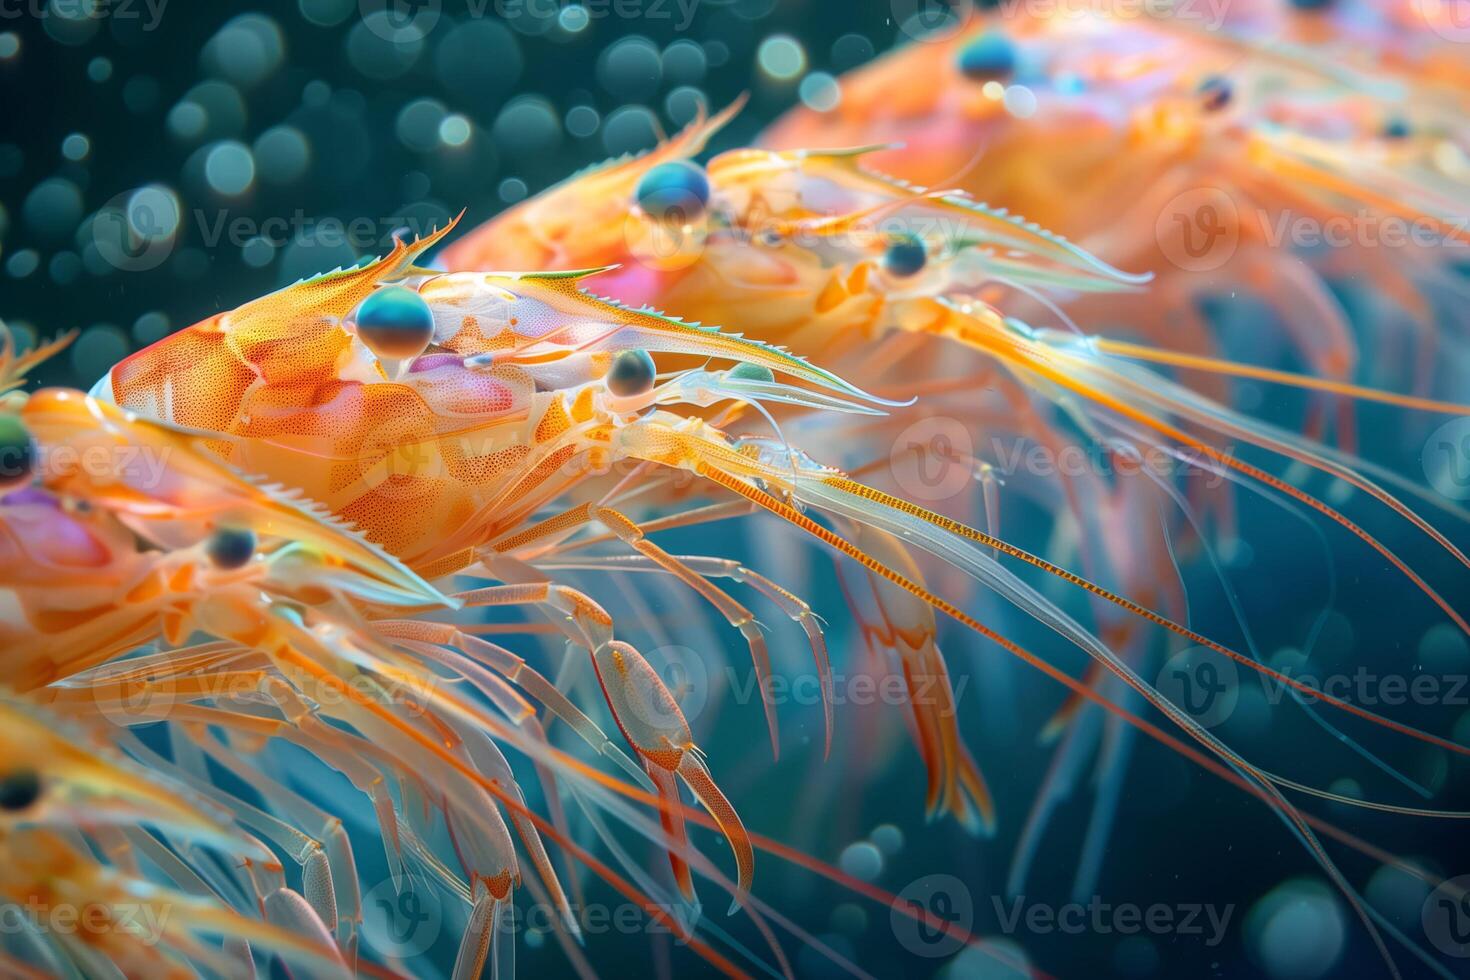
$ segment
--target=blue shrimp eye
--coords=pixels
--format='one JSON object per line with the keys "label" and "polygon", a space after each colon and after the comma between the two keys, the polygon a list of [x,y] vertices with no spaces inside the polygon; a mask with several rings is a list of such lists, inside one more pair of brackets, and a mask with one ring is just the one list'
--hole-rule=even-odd
{"label": "blue shrimp eye", "polygon": [[710,199],[710,184],[702,167],[686,161],[675,161],[657,165],[646,172],[637,185],[635,192],[636,203],[643,212],[660,221],[681,224],[698,217],[704,213]]}
{"label": "blue shrimp eye", "polygon": [[642,349],[631,349],[618,352],[614,357],[606,378],[607,389],[614,395],[621,398],[633,397],[650,391],[653,387],[656,373],[654,361],[647,351]]}
{"label": "blue shrimp eye", "polygon": [[378,290],[365,299],[357,309],[354,319],[359,338],[380,358],[403,359],[415,357],[426,349],[433,337],[434,323],[431,309],[417,291],[401,286],[395,286]]}
{"label": "blue shrimp eye", "polygon": [[1202,100],[1204,108],[1208,111],[1218,111],[1230,103],[1233,93],[1233,87],[1229,79],[1218,75],[1207,77],[1200,85],[1198,93]]}
{"label": "blue shrimp eye", "polygon": [[927,260],[927,250],[923,240],[912,236],[903,236],[894,239],[888,246],[883,258],[883,266],[890,274],[900,277],[908,277],[916,274],[924,268]]}
{"label": "blue shrimp eye", "polygon": [[1401,117],[1395,117],[1386,121],[1383,126],[1382,133],[1383,137],[1389,139],[1405,139],[1410,135],[1411,129],[1409,122]]}
{"label": "blue shrimp eye", "polygon": [[14,415],[0,416],[0,487],[8,487],[24,481],[31,475],[35,462],[36,452],[34,442],[24,424]]}
{"label": "blue shrimp eye", "polygon": [[247,564],[256,552],[257,540],[255,533],[247,528],[221,528],[212,535],[205,545],[206,555],[214,566],[221,569],[237,569]]}
{"label": "blue shrimp eye", "polygon": [[771,383],[775,380],[773,372],[769,369],[763,366],[747,362],[743,362],[730,369],[727,373],[730,379],[767,383]]}
{"label": "blue shrimp eye", "polygon": [[0,778],[0,810],[15,812],[26,810],[34,804],[41,795],[41,780],[35,770],[28,768],[20,768]]}
{"label": "blue shrimp eye", "polygon": [[969,42],[959,53],[958,63],[961,73],[971,80],[982,81],[1001,80],[1007,78],[1015,71],[1017,60],[1017,50],[1015,45],[1003,32],[989,31]]}

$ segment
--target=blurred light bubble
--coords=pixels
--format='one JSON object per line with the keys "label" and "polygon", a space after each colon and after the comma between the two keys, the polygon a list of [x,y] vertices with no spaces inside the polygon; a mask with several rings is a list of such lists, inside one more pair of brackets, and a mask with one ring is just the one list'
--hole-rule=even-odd
{"label": "blurred light bubble", "polygon": [[262,268],[270,264],[275,256],[275,248],[269,240],[263,237],[257,236],[245,242],[241,248],[243,262],[252,268]]}
{"label": "blurred light bubble", "polygon": [[19,35],[14,32],[8,32],[0,33],[0,60],[8,60],[18,55],[21,49],[21,41]]}
{"label": "blurred light bubble", "polygon": [[558,23],[561,28],[569,33],[577,33],[585,29],[590,24],[590,18],[586,7],[574,3],[563,7],[558,16]]}
{"label": "blurred light bubble", "polygon": [[200,55],[201,65],[207,73],[225,78],[238,85],[248,88],[256,86],[279,68],[284,56],[284,39],[277,23],[265,14],[246,13],[227,21],[205,44]]}
{"label": "blurred light bubble", "polygon": [[656,93],[661,85],[662,65],[658,48],[648,39],[638,36],[629,36],[621,39],[603,51],[597,60],[596,73],[598,81],[609,93],[618,98],[633,101],[642,101]]}
{"label": "blurred light bubble", "polygon": [[210,188],[221,195],[236,196],[242,194],[252,186],[255,176],[255,163],[250,149],[237,141],[230,140],[218,143],[209,150],[205,160],[205,176]]}
{"label": "blurred light bubble", "polygon": [[1418,661],[1425,669],[1440,672],[1463,670],[1470,662],[1470,646],[1460,631],[1452,624],[1444,623],[1431,626],[1421,638],[1418,647]]}
{"label": "blurred light bubble", "polygon": [[1401,928],[1412,929],[1419,926],[1423,907],[1432,892],[1431,886],[1424,880],[1399,867],[1386,865],[1376,869],[1363,893],[1367,903]]}
{"label": "blurred light bubble", "polygon": [[170,322],[166,314],[156,311],[151,311],[140,315],[134,323],[131,331],[134,341],[142,347],[156,342],[170,333]]}
{"label": "blurred light bubble", "polygon": [[69,285],[77,279],[83,271],[82,259],[75,252],[64,251],[54,254],[48,264],[48,271],[52,281],[59,285]]}
{"label": "blurred light bubble", "polygon": [[800,99],[807,107],[816,111],[826,112],[836,108],[840,102],[840,91],[837,81],[832,75],[822,72],[812,72],[802,79],[798,90]]}
{"label": "blurred light bubble", "polygon": [[6,325],[13,338],[17,351],[24,354],[36,346],[37,333],[33,325],[26,321],[21,320],[7,321]]}
{"label": "blurred light bubble", "polygon": [[902,832],[897,826],[890,824],[883,824],[874,828],[870,836],[870,840],[885,856],[892,856],[896,854],[902,849],[904,842],[904,836]]}
{"label": "blurred light bubble", "polygon": [[401,109],[397,117],[395,128],[398,139],[409,149],[419,152],[427,152],[435,149],[440,124],[447,114],[447,109],[443,103],[434,99],[423,98],[411,101]]}
{"label": "blurred light bubble", "polygon": [[54,41],[69,46],[80,46],[90,41],[100,28],[103,18],[103,0],[49,0],[41,19],[45,31]]}
{"label": "blurred light bubble", "polygon": [[322,27],[331,27],[339,25],[358,10],[358,3],[354,0],[299,0],[299,9],[304,19],[314,25]]}
{"label": "blurred light bubble", "polygon": [[1036,112],[1038,103],[1036,95],[1030,88],[1020,85],[1013,85],[1005,90],[1004,97],[1004,104],[1008,112],[1017,118],[1022,119],[1030,118]]}
{"label": "blurred light bubble", "polygon": [[123,102],[130,111],[139,114],[150,112],[157,106],[160,96],[160,87],[157,80],[147,75],[137,75],[129,79],[123,86]]}
{"label": "blurred light bubble", "polygon": [[285,185],[293,183],[304,176],[310,164],[311,158],[310,146],[305,136],[295,127],[288,125],[278,125],[267,130],[257,138],[253,146],[253,152],[262,181],[276,185]]}
{"label": "blurred light bubble", "polygon": [[125,218],[132,233],[145,240],[158,240],[170,238],[177,232],[181,216],[181,206],[178,198],[171,189],[160,185],[154,184],[139,188],[128,197],[125,207]]}
{"label": "blurred light bubble", "polygon": [[839,72],[854,68],[872,59],[875,55],[875,49],[871,41],[864,35],[853,33],[843,35],[834,41],[831,49],[833,66]]}
{"label": "blurred light bubble", "polygon": [[213,80],[194,85],[169,114],[169,125],[172,130],[175,124],[175,112],[180,112],[179,106],[196,106],[200,112],[196,114],[190,110],[178,120],[182,129],[174,134],[188,140],[201,139],[220,139],[238,136],[244,130],[247,115],[245,103],[238,90],[228,83]]}
{"label": "blurred light bubble", "polygon": [[481,119],[491,118],[514,89],[523,69],[524,61],[517,37],[498,20],[479,17],[454,26],[437,44],[433,60],[435,73],[444,89],[455,93],[457,108],[475,110]]}
{"label": "blurred light bubble", "polygon": [[694,86],[680,86],[669,93],[666,97],[664,105],[666,114],[679,126],[685,126],[697,118],[699,111],[708,109],[708,100],[704,92]]}
{"label": "blurred light bubble", "polygon": [[395,26],[398,20],[381,11],[375,11],[364,18],[349,31],[346,42],[348,60],[359,73],[375,80],[388,80],[400,77],[413,67],[421,55],[424,47],[424,34],[411,24],[407,26]]}
{"label": "blurred light bubble", "polygon": [[528,193],[527,185],[523,180],[513,177],[508,177],[501,181],[498,188],[498,194],[503,203],[514,204],[524,199]]}
{"label": "blurred light bubble", "polygon": [[1346,925],[1341,906],[1334,892],[1320,882],[1312,879],[1296,879],[1284,883],[1266,895],[1248,912],[1245,922],[1247,947],[1252,957],[1269,976],[1281,980],[1313,980],[1330,972],[1342,955],[1346,937]]}
{"label": "blurred light bubble", "polygon": [[84,134],[72,133],[63,140],[61,150],[64,157],[68,160],[75,162],[81,161],[87,157],[91,148],[90,140]]}
{"label": "blurred light bubble", "polygon": [[205,110],[196,103],[187,101],[176,104],[169,112],[166,123],[171,134],[181,140],[191,141],[200,138],[207,128],[208,120]]}
{"label": "blurred light bubble", "polygon": [[445,117],[441,122],[438,128],[439,139],[445,145],[452,147],[460,147],[465,145],[471,137],[472,129],[470,122],[466,117],[460,114],[452,114]]}
{"label": "blurred light bubble", "polygon": [[865,841],[852,843],[844,848],[839,857],[838,865],[845,873],[864,881],[875,881],[883,870],[883,854],[872,844]]}
{"label": "blurred light bubble", "polygon": [[1009,939],[994,937],[985,937],[980,942],[965,946],[946,966],[938,975],[943,980],[1024,980],[1031,976],[1029,960],[1024,951],[1018,944]]}
{"label": "blurred light bubble", "polygon": [[643,106],[632,105],[621,107],[609,114],[604,123],[602,133],[604,148],[609,156],[615,156],[649,149],[658,143],[657,119],[649,109]]}
{"label": "blurred light bubble", "polygon": [[775,80],[788,81],[797,77],[806,69],[806,57],[804,49],[798,41],[789,35],[777,34],[766,38],[758,49],[757,60],[761,70]]}
{"label": "blurred light bubble", "polygon": [[26,197],[22,205],[22,219],[37,237],[45,241],[60,241],[70,236],[80,222],[83,211],[83,200],[81,192],[75,183],[64,178],[54,177],[45,180],[35,186]]}
{"label": "blurred light bubble", "polygon": [[663,74],[668,81],[675,84],[694,84],[704,80],[707,68],[707,58],[704,48],[694,41],[683,39],[671,43],[664,51],[661,60]]}
{"label": "blurred light bubble", "polygon": [[561,138],[561,124],[557,113],[549,101],[539,96],[528,95],[517,97],[504,107],[493,124],[492,133],[496,145],[516,156],[527,157],[539,156],[555,149]]}
{"label": "blurred light bubble", "polygon": [[82,382],[81,387],[88,388],[131,352],[131,346],[128,336],[121,330],[112,324],[95,324],[82,330],[70,347],[72,368]]}
{"label": "blurred light bubble", "polygon": [[319,108],[327,105],[331,97],[331,88],[326,82],[319,80],[313,80],[304,86],[302,92],[302,103],[307,106]]}
{"label": "blurred light bubble", "polygon": [[565,127],[572,136],[579,138],[585,138],[595,134],[600,123],[600,117],[596,109],[587,105],[577,105],[568,110],[565,119]]}
{"label": "blurred light bubble", "polygon": [[113,72],[113,65],[110,59],[104,56],[93,57],[88,65],[87,73],[90,80],[96,83],[102,83],[111,79]]}
{"label": "blurred light bubble", "polygon": [[710,67],[716,68],[721,67],[728,63],[730,58],[730,48],[721,40],[706,40],[703,44],[707,62]]}
{"label": "blurred light bubble", "polygon": [[11,254],[6,263],[6,271],[13,278],[26,278],[36,271],[40,263],[39,253],[32,249],[21,249]]}
{"label": "blurred light bubble", "polygon": [[999,81],[992,80],[985,82],[982,86],[982,92],[985,97],[994,101],[1002,100],[1005,96],[1006,92],[1005,86]]}
{"label": "blurred light bubble", "polygon": [[522,3],[512,3],[506,2],[495,8],[506,23],[517,32],[528,36],[541,37],[558,25],[560,12],[559,3],[539,2],[535,0],[526,0]]}
{"label": "blurred light bubble", "polygon": [[411,201],[417,201],[427,196],[431,188],[431,181],[429,176],[422,171],[414,170],[404,175],[401,184],[401,191],[404,198]]}

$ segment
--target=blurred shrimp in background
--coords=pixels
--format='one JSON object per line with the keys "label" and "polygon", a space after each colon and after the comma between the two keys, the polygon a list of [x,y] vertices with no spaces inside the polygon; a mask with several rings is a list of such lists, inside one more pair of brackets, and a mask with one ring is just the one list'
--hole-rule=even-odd
{"label": "blurred shrimp in background", "polygon": [[[0,23],[0,78],[26,92],[0,134],[0,295],[21,349],[7,352],[5,650],[3,824],[6,970],[33,973],[549,974],[994,975],[1455,975],[1465,883],[1455,857],[1466,767],[1464,316],[1464,41],[1453,4],[1239,4],[1149,12],[1137,6],[792,3],[392,5],[303,0],[243,12],[47,5]],[[68,932],[51,912],[91,902],[117,927]],[[83,325],[70,347],[35,343]]]}

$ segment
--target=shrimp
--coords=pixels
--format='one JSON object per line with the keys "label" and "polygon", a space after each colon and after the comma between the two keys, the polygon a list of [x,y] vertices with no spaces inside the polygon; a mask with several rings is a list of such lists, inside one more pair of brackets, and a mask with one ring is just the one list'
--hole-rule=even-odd
{"label": "shrimp", "polygon": [[[1125,323],[1141,340],[1099,343],[1109,354],[1198,370],[1201,377],[1251,377],[1253,365],[1224,361],[1198,306],[1210,296],[1244,293],[1266,301],[1313,373],[1326,382],[1351,382],[1362,360],[1345,305],[1328,286],[1332,281],[1368,283],[1379,306],[1394,303],[1418,330],[1415,388],[1431,387],[1440,332],[1436,315],[1456,322],[1463,288],[1449,270],[1467,241],[1470,131],[1464,129],[1463,53],[1430,23],[1447,5],[1344,3],[1309,9],[1269,1],[1216,7],[1192,3],[1171,18],[1088,17],[1065,6],[1050,17],[1005,8],[941,39],[915,43],[843,78],[841,104],[830,112],[795,110],[764,133],[764,145],[785,150],[888,144],[871,153],[871,165],[921,185],[963,188],[981,200],[1025,214],[1116,263],[1158,274],[1147,295],[1094,297],[1068,307],[1076,318]],[[1338,403],[1338,435],[1350,448],[1355,433],[1348,403]],[[1318,402],[1307,432],[1325,434],[1330,403]],[[1393,337],[1383,337],[1376,359],[1402,359]]]}
{"label": "shrimp", "polygon": [[[708,559],[673,556],[649,539],[653,523],[628,516],[629,501],[677,505],[696,492],[766,512],[858,564],[868,575],[992,642],[1064,684],[1073,694],[1138,725],[1136,718],[931,590],[891,549],[902,541],[993,590],[1088,654],[1100,669],[1140,695],[1272,805],[1350,899],[1371,931],[1372,917],[1326,855],[1308,822],[1279,788],[1304,789],[1251,764],[1163,697],[1101,639],[998,562],[999,555],[1037,567],[1146,622],[1266,673],[1255,661],[1137,603],[999,539],[856,481],[842,471],[816,462],[785,438],[773,410],[872,416],[884,403],[829,372],[770,345],[595,298],[578,286],[588,274],[439,273],[411,263],[437,236],[397,246],[385,259],[299,284],[175,335],[123,362],[93,394],[182,426],[215,419],[222,456],[325,497],[334,513],[353,516],[371,539],[430,581],[463,574],[502,583],[449,594],[465,607],[530,604],[552,613],[574,644],[589,652],[609,710],[652,781],[676,879],[687,898],[690,878],[676,776],[703,806],[736,854],[735,900],[749,899],[752,849],[732,806],[717,789],[667,688],[630,645],[612,637],[610,618],[591,597],[571,592],[544,577],[596,527],[639,568],[659,568],[704,598],[737,629],[749,625],[752,614],[709,578],[733,575],[757,584],[807,626],[810,611],[763,579]],[[985,813],[987,797],[954,734],[916,715],[927,758],[944,774],[930,792],[956,811]],[[448,624],[398,619],[374,622],[378,634],[432,658],[428,645],[468,648],[467,631]],[[224,404],[190,394],[201,343],[216,351],[211,376],[239,376]],[[725,431],[713,410],[731,402],[769,417],[775,434],[742,437]],[[422,405],[424,424],[375,444],[361,435],[382,423],[385,404],[402,414]],[[942,670],[922,621],[907,637],[905,669]],[[661,377],[650,353],[739,362],[728,369],[686,368]],[[1446,748],[1455,744],[1336,700],[1331,707]],[[406,481],[420,484],[409,508],[356,504]],[[1031,369],[1057,372],[1032,333],[1005,326],[1020,339]],[[707,519],[710,510],[668,512],[658,526]],[[813,518],[814,513],[869,542],[865,548]],[[414,342],[382,327],[414,323]],[[1042,235],[1068,261],[1086,261]],[[754,636],[747,634],[758,671],[764,669]],[[391,302],[396,314],[381,321],[375,311]],[[405,467],[384,464],[395,453],[412,462]],[[347,479],[325,479],[322,473],[340,467]]]}

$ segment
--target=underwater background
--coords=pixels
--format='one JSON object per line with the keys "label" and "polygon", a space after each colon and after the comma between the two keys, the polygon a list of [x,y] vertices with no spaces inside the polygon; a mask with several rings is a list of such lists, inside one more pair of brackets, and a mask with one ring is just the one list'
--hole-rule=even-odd
{"label": "underwater background", "polygon": [[[749,144],[778,114],[801,102],[821,111],[837,98],[834,78],[909,39],[914,20],[946,15],[937,0],[611,0],[581,4],[542,0],[360,2],[343,0],[218,3],[191,0],[0,0],[0,311],[23,344],[76,327],[80,338],[36,379],[86,389],[120,358],[182,327],[300,278],[387,251],[396,232],[423,234],[466,209],[466,229],[592,163],[648,148],[695,117],[749,92],[750,104],[715,141],[713,150]],[[1007,886],[1023,822],[1055,754],[1038,736],[1063,699],[1056,686],[942,623],[940,640],[958,696],[961,730],[997,796],[998,831],[989,839],[923,816],[924,774],[896,707],[871,685],[828,558],[725,525],[667,535],[670,551],[722,533],[718,554],[805,569],[803,594],[825,618],[840,690],[832,760],[821,761],[821,716],[799,631],[772,622],[772,653],[792,692],[780,709],[785,738],[780,761],[772,760],[743,645],[720,629],[666,621],[665,671],[684,686],[683,709],[746,825],[983,935],[1002,957],[957,946],[847,889],[766,853],[757,857],[757,893],[809,934],[875,976],[1003,977],[1024,962],[1053,976],[1314,978],[1384,975],[1370,939],[1288,829],[1260,803],[1133,732],[1104,742],[1102,759],[1059,805],[1019,892]],[[1399,712],[1420,727],[1470,742],[1470,648],[1406,580],[1330,526],[1256,495],[1240,494],[1240,539],[1220,555],[1224,575],[1265,659],[1362,678],[1392,715],[1391,691],[1428,671],[1439,683]],[[1345,793],[1399,789],[1391,777],[1339,745],[1277,691],[1248,676],[1210,707],[1213,729],[1275,772]],[[701,976],[710,968],[593,880],[586,883],[586,957],[605,976]],[[449,975],[463,913],[383,891],[366,895],[367,945],[402,956],[419,976]],[[1456,821],[1412,821],[1324,804],[1316,810],[1364,839],[1449,877],[1470,873],[1470,847]],[[1438,419],[1365,405],[1360,416],[1363,456],[1444,492],[1468,490],[1433,458]],[[1470,810],[1467,760],[1345,723],[1344,728],[1428,791],[1435,807]],[[1428,891],[1421,883],[1338,848],[1340,862],[1373,905],[1407,933],[1424,936]],[[1185,564],[1192,628],[1236,640],[1239,622],[1208,562]],[[1412,531],[1381,520],[1374,533],[1428,570],[1457,609],[1470,608],[1470,582]],[[516,967],[531,977],[573,975],[537,909],[524,909]],[[980,596],[976,609],[1075,675],[1084,658],[1038,625]],[[369,812],[345,781],[312,763],[302,791],[368,829]],[[1218,295],[1206,311],[1229,348],[1267,313],[1247,295]],[[1244,383],[1240,403],[1262,418],[1288,423],[1302,414],[1299,394]],[[1022,501],[1006,515],[1010,532],[1040,550],[1053,527],[1052,516]],[[759,956],[764,945],[746,919],[706,907],[716,927]],[[1303,483],[1358,518],[1361,501],[1318,474]],[[797,976],[841,975],[810,947],[792,954]],[[362,846],[365,888],[387,876],[380,848]],[[695,841],[718,862],[726,858],[719,837],[695,829]],[[1363,308],[1351,280],[1332,284],[1348,310]],[[1175,677],[1161,657],[1144,675]],[[1375,365],[1389,387],[1402,366]],[[1403,955],[1406,974],[1429,975]]]}

